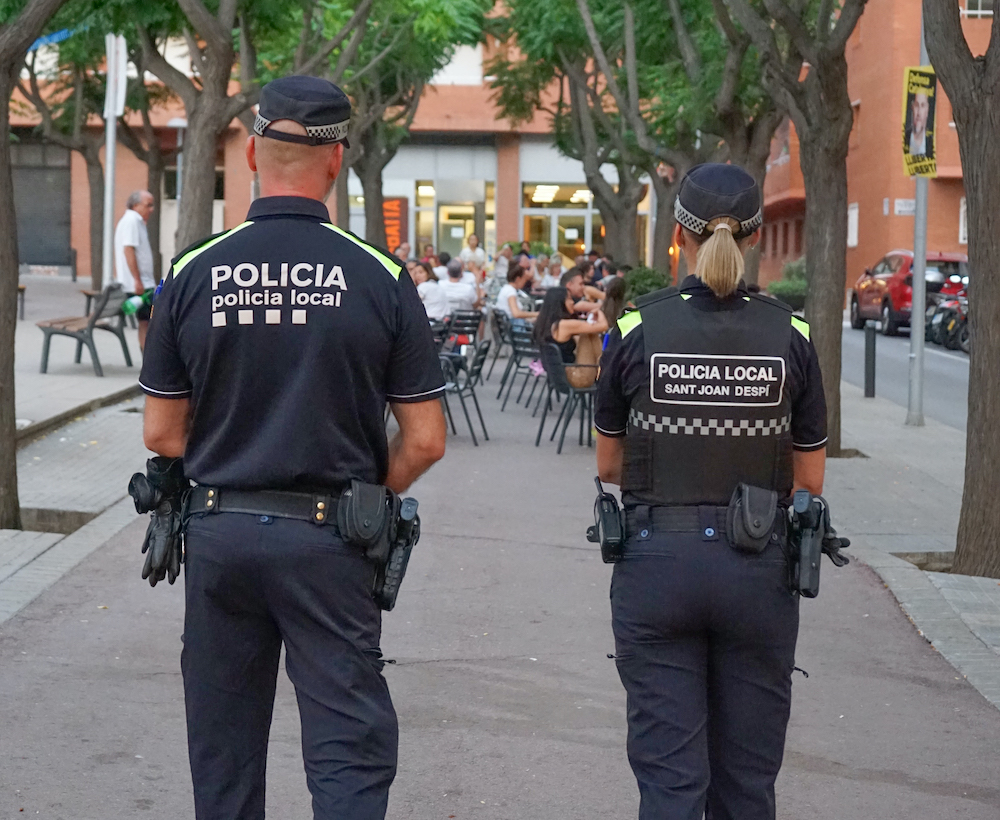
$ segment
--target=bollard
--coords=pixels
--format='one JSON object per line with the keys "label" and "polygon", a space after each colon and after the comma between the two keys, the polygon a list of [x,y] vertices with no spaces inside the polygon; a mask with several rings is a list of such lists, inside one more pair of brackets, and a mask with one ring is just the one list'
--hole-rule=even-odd
{"label": "bollard", "polygon": [[872,320],[868,320],[865,325],[865,398],[875,398],[876,345],[876,333],[875,322]]}

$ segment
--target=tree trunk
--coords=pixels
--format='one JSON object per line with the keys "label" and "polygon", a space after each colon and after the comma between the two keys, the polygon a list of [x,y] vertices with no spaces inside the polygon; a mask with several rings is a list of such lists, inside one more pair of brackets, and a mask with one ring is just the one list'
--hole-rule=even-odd
{"label": "tree trunk", "polygon": [[218,137],[225,129],[229,122],[223,123],[220,116],[212,112],[213,107],[224,107],[226,100],[215,100],[209,97],[207,92],[202,92],[194,112],[189,114],[183,152],[183,176],[181,197],[178,207],[178,223],[175,247],[178,251],[212,234],[212,222]]}
{"label": "tree trunk", "polygon": [[674,210],[674,203],[681,176],[677,175],[674,184],[659,176],[653,168],[651,175],[655,195],[656,205],[655,211],[656,217],[653,241],[653,252],[652,267],[666,275],[668,282],[672,283],[672,257],[669,252],[673,241],[672,237],[675,225]]}
{"label": "tree trunk", "polygon": [[[634,267],[642,263],[637,230],[638,205],[643,196],[643,185],[636,180],[626,179],[619,183],[618,192],[610,196],[598,192],[607,186],[606,182],[602,186],[598,180],[588,179],[588,185],[594,194],[594,200],[601,214],[605,230],[605,250],[611,253],[616,262],[629,265]],[[625,175],[620,173],[620,179]]]}
{"label": "tree trunk", "polygon": [[[92,290],[101,290],[107,283],[103,282],[103,234],[105,186],[104,171],[97,149],[93,147],[81,152],[86,163],[89,193],[91,285]],[[114,248],[110,247],[107,252],[113,256]]]}
{"label": "tree trunk", "polygon": [[806,203],[805,230],[808,251],[806,264],[808,284],[805,313],[811,327],[811,337],[817,351],[826,399],[828,434],[827,453],[835,457],[841,453],[840,387],[843,310],[846,279],[847,199],[846,144],[836,145],[837,140],[829,139],[830,130],[820,129],[814,134],[802,128],[799,134]]}
{"label": "tree trunk", "polygon": [[365,217],[366,221],[365,230],[365,237],[366,241],[379,247],[385,247],[387,242],[383,210],[382,173],[384,165],[373,159],[367,157],[355,164],[355,169],[359,176],[363,189]]}
{"label": "tree trunk", "polygon": [[19,259],[10,149],[9,103],[15,84],[17,69],[0,70],[0,529],[21,529],[16,462],[16,419],[14,367],[15,334],[17,322],[17,294]]}
{"label": "tree trunk", "polygon": [[[757,182],[761,193],[762,203],[766,172],[766,164],[770,150],[762,155],[752,153],[746,157],[743,167]],[[748,252],[745,257],[744,281],[748,284],[755,284],[759,282],[760,253],[759,240]]]}
{"label": "tree trunk", "polygon": [[160,247],[161,233],[162,184],[165,168],[165,162],[158,143],[150,145],[147,154],[147,187],[153,198],[154,209],[147,226],[149,242],[153,257],[154,277],[158,283],[162,277],[162,260]]}
{"label": "tree trunk", "polygon": [[974,105],[962,113],[956,104],[955,111],[967,201],[970,278],[969,285],[969,319],[972,338],[970,357],[965,481],[953,572],[1000,578],[1000,503],[996,491],[997,466],[1000,462],[1000,380],[997,376],[997,364],[1000,360],[1000,276],[996,266],[1000,256],[1000,154],[996,149],[996,134],[1000,132],[1000,106],[994,89],[983,89]]}
{"label": "tree trunk", "polygon": [[342,167],[341,171],[336,180],[334,196],[336,203],[336,224],[341,228],[345,230],[350,230],[350,205],[348,184],[349,174],[349,168]]}

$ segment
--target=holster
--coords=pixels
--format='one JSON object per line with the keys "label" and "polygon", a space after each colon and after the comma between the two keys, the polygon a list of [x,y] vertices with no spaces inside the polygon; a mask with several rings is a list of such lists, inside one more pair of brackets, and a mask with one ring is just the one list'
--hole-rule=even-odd
{"label": "holster", "polygon": [[368,558],[380,566],[386,565],[396,534],[396,527],[401,500],[394,492],[383,486],[370,484],[352,478],[349,490],[345,490],[338,505],[337,518],[340,533],[345,542],[362,550]]}
{"label": "holster", "polygon": [[774,526],[778,497],[777,492],[740,483],[734,492],[727,509],[726,519],[727,535],[731,546],[741,551],[756,554],[764,550],[769,540]]}

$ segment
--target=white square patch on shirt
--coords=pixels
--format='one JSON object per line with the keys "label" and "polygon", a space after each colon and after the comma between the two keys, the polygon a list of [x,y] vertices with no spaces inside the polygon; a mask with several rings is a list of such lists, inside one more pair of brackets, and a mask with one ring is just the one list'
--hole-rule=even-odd
{"label": "white square patch on shirt", "polygon": [[293,309],[292,312],[292,324],[306,324],[306,317],[307,311],[303,309]]}
{"label": "white square patch on shirt", "polygon": [[265,324],[280,324],[281,320],[281,311],[278,309],[267,309],[265,312]]}
{"label": "white square patch on shirt", "polygon": [[212,312],[212,327],[222,327],[226,326],[226,313],[222,311],[218,312]]}
{"label": "white square patch on shirt", "polygon": [[254,324],[254,311],[251,309],[247,310],[238,310],[238,320],[240,325],[250,324]]}

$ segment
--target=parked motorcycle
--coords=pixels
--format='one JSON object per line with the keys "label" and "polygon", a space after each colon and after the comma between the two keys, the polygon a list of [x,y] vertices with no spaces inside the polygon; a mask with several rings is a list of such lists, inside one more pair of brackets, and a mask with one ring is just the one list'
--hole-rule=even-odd
{"label": "parked motorcycle", "polygon": [[960,349],[967,354],[970,348],[969,343],[968,302],[967,297],[960,297],[955,300],[955,304],[950,314],[943,322],[944,346],[949,349],[956,350]]}

